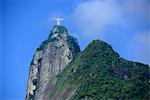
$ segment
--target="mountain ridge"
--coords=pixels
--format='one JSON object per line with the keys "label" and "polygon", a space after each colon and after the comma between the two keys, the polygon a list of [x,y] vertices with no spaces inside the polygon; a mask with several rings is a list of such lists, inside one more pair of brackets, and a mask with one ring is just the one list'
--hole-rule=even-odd
{"label": "mountain ridge", "polygon": [[150,69],[149,65],[144,64],[127,60],[121,57],[117,52],[113,50],[112,46],[105,42],[100,40],[94,40],[81,52],[78,44],[77,39],[69,35],[67,29],[63,26],[59,26],[55,25],[47,39],[38,47],[31,63],[30,68],[28,84],[26,100],[88,100],[102,100],[100,99],[107,100],[146,100],[150,99]]}
{"label": "mountain ridge", "polygon": [[[51,100],[60,100],[60,98],[66,100],[70,99],[73,100],[87,99],[90,100],[101,100],[99,99],[110,100],[124,100],[129,99],[134,100],[148,100],[150,97],[149,93],[150,93],[149,89],[150,89],[149,85],[150,75],[149,71],[150,69],[148,65],[144,65],[144,64],[126,60],[120,57],[119,54],[114,51],[112,51],[112,47],[106,43],[99,40],[94,40],[84,51],[80,53],[76,59],[68,65],[60,75],[55,87],[50,96]],[[103,56],[103,58],[99,58],[101,57],[99,55]],[[111,58],[111,61],[108,60]],[[110,52],[108,51],[111,50]]]}

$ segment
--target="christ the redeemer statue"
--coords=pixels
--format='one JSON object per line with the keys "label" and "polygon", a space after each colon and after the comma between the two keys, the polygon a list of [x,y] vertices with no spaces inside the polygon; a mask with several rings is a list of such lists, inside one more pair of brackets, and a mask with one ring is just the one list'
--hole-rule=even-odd
{"label": "christ the redeemer statue", "polygon": [[61,21],[63,21],[65,19],[63,18],[58,17],[53,19],[56,21],[56,25],[60,26],[61,25]]}

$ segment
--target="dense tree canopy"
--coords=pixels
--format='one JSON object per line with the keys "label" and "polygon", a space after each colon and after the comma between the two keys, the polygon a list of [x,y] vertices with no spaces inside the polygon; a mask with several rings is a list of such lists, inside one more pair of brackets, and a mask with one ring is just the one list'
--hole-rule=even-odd
{"label": "dense tree canopy", "polygon": [[[119,54],[114,51],[111,46],[104,42],[99,40],[95,40],[91,43],[90,43],[88,47],[76,57],[76,59],[71,62],[59,76],[58,74],[58,81],[51,95],[51,99],[61,95],[63,90],[64,91],[69,91],[69,89],[73,89],[75,92],[71,99],[76,100],[84,99],[89,100],[98,100],[102,99],[107,100],[128,100],[126,99],[135,100],[149,100],[150,98],[150,69],[148,65],[146,65],[139,63],[126,60],[120,57]],[[65,95],[60,97],[65,98]]]}

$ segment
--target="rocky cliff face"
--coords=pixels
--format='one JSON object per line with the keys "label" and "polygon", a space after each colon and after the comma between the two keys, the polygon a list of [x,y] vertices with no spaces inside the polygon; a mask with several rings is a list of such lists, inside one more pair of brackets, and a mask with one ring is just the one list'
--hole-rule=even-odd
{"label": "rocky cliff face", "polygon": [[29,75],[28,86],[27,91],[26,100],[150,100],[150,68],[148,65],[137,62],[130,61],[123,58],[119,56],[119,54],[115,51],[113,49],[110,45],[103,41],[97,40],[93,40],[93,42],[89,44],[85,50],[81,52],[77,43],[76,39],[69,35],[66,28],[62,26],[55,26],[52,30],[47,40],[43,42],[36,52],[31,63]]}
{"label": "rocky cliff face", "polygon": [[66,28],[62,26],[56,26],[52,29],[51,33],[46,41],[43,42],[39,48],[38,47],[31,63],[30,67],[28,83],[26,98],[26,100],[49,100],[49,95],[50,97],[51,92],[57,81],[57,75],[61,72],[62,72],[65,67],[69,64],[80,50],[78,45],[76,39],[69,35]]}

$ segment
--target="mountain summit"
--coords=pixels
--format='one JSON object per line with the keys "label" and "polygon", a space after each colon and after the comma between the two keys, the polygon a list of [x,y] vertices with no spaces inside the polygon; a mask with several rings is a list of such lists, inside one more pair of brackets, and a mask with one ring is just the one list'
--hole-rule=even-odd
{"label": "mountain summit", "polygon": [[150,98],[150,69],[148,65],[145,65],[141,63],[126,60],[119,56],[119,54],[113,50],[113,48],[108,44],[102,41],[98,40],[94,40],[93,42],[89,44],[87,48],[82,52],[67,66],[63,72],[58,75],[58,80],[50,96],[50,100],[149,100]]}
{"label": "mountain summit", "polygon": [[55,26],[52,30],[47,40],[43,42],[37,50],[35,54],[31,63],[30,68],[26,100],[150,100],[150,66],[137,62],[130,61],[123,58],[116,52],[113,49],[110,45],[105,42],[98,40],[93,40],[93,42],[89,44],[85,50],[81,52],[80,51],[77,40],[68,34],[67,29],[63,26]]}
{"label": "mountain summit", "polygon": [[77,40],[73,37],[68,34],[67,30],[64,26],[60,26],[56,25],[52,30],[47,40],[44,41],[36,51],[30,66],[29,76],[28,83],[27,91],[26,100],[47,100],[49,99],[49,95],[54,86],[57,81],[56,76],[61,72],[62,72],[65,67],[71,62],[78,52],[80,52],[80,49],[77,43]]}

